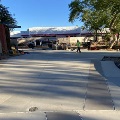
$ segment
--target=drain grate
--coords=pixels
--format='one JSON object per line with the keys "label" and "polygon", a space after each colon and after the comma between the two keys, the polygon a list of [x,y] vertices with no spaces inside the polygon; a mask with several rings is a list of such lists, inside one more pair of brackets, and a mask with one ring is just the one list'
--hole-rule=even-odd
{"label": "drain grate", "polygon": [[33,112],[38,110],[38,108],[36,107],[32,107],[28,109],[30,110],[28,111]]}

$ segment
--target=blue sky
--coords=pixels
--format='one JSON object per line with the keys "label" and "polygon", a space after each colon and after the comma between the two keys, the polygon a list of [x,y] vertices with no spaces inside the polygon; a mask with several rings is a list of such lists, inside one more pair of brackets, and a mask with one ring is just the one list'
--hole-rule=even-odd
{"label": "blue sky", "polygon": [[82,25],[80,21],[78,20],[77,20],[73,23],[71,23],[67,20],[69,20],[69,11],[68,4],[73,0],[2,0],[2,2],[1,2],[4,6],[9,7],[8,10],[9,10],[11,14],[15,15],[16,16],[12,16],[17,20],[19,26],[20,24],[21,28],[18,29],[18,28],[14,30],[22,31],[26,30],[31,27],[53,27],[72,26],[76,26],[76,25],[80,26]]}

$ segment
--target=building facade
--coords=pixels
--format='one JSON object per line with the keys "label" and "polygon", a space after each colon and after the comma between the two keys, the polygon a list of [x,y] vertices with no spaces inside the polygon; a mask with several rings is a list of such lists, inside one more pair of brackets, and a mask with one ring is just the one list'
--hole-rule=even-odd
{"label": "building facade", "polygon": [[[40,45],[40,42],[43,41],[59,41],[59,43],[66,43],[68,44],[76,42],[77,39],[82,42],[87,42],[91,40],[92,40],[96,39],[93,37],[95,37],[93,32],[86,30],[82,30],[80,27],[76,26],[70,26],[68,27],[35,27],[29,28],[25,31],[15,31],[11,32],[11,39],[18,39],[19,37],[18,43],[30,41],[33,41],[37,44],[35,45]],[[98,39],[102,39],[101,31],[98,31],[99,35]],[[103,30],[103,33],[107,32],[106,31],[106,30],[107,29]],[[108,30],[107,31],[108,33]]]}
{"label": "building facade", "polygon": [[36,37],[55,37],[62,36],[67,37],[72,36],[70,37],[80,36],[81,31],[80,27],[74,26],[70,26],[72,27],[36,27],[28,28],[27,31],[15,31],[11,32],[11,38],[16,38],[14,37],[19,38],[17,37],[21,38]]}

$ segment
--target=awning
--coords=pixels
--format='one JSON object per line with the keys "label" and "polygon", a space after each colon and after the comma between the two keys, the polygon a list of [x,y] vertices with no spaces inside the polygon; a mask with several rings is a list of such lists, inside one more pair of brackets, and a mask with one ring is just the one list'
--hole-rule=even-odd
{"label": "awning", "polygon": [[7,23],[0,23],[1,24],[2,24],[10,28],[21,28],[21,26],[14,25]]}

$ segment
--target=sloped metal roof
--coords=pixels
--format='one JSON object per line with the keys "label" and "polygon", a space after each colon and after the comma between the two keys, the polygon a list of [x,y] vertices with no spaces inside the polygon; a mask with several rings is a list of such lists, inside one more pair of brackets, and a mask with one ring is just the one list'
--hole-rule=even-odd
{"label": "sloped metal roof", "polygon": [[73,27],[34,27],[27,29],[29,30],[29,34],[70,34],[73,33],[71,34],[76,33],[80,33],[80,27],[76,26],[71,26]]}

